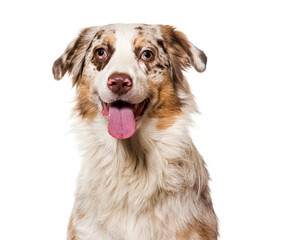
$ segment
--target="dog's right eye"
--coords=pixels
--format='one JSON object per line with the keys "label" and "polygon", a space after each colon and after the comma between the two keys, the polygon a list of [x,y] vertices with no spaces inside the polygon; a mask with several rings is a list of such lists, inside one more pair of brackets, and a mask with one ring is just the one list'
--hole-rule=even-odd
{"label": "dog's right eye", "polygon": [[106,50],[102,48],[100,48],[96,50],[94,55],[95,59],[99,61],[103,61],[107,59],[108,55]]}
{"label": "dog's right eye", "polygon": [[151,62],[153,60],[154,56],[152,52],[152,51],[147,50],[143,52],[141,56],[141,59],[146,62]]}

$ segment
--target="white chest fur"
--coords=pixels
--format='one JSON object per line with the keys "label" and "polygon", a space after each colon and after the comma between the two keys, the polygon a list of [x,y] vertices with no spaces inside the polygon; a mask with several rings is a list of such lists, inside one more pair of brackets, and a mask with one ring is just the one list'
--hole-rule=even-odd
{"label": "white chest fur", "polygon": [[[195,214],[193,201],[195,193],[193,187],[199,179],[203,180],[205,173],[204,164],[188,136],[185,121],[180,121],[164,131],[158,132],[155,120],[146,121],[147,126],[142,126],[142,131],[137,131],[133,138],[125,140],[117,140],[105,133],[104,118],[98,116],[93,124],[84,120],[77,126],[81,127],[75,130],[79,133],[81,147],[84,154],[84,159],[79,177],[73,214],[83,216],[83,220],[75,219],[77,237],[83,239],[176,239],[176,230],[184,228]],[[204,169],[198,172],[198,164]]]}

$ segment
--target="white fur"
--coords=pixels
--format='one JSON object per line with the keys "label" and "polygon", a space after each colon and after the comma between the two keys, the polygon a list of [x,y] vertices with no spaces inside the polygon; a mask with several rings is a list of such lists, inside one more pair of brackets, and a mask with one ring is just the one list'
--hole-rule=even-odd
{"label": "white fur", "polygon": [[[94,122],[81,121],[75,129],[80,139],[80,146],[84,154],[84,159],[78,180],[75,205],[83,206],[87,217],[83,224],[76,224],[77,239],[89,240],[98,239],[126,239],[130,240],[163,239],[171,240],[176,239],[176,229],[186,228],[187,223],[191,221],[190,217],[201,213],[196,212],[197,207],[193,200],[194,196],[188,192],[182,193],[182,187],[192,187],[199,177],[202,182],[206,182],[204,168],[198,177],[194,167],[203,164],[199,155],[190,156],[190,151],[194,151],[192,143],[189,137],[185,121],[181,120],[166,130],[161,132],[156,128],[157,120],[151,119],[142,126],[142,131],[137,133],[129,140],[124,140],[131,144],[144,143],[135,155],[127,156],[120,140],[114,139],[103,129],[107,127],[102,116],[98,115]],[[152,207],[152,199],[159,189],[177,194],[165,195]],[[139,168],[135,170],[136,157],[142,160],[143,149],[146,153],[147,166],[143,166],[141,161]]]}

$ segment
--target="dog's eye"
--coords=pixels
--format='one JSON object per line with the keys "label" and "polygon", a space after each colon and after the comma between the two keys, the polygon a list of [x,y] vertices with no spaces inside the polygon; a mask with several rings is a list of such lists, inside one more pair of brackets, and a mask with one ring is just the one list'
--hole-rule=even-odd
{"label": "dog's eye", "polygon": [[153,60],[154,56],[152,52],[148,50],[147,50],[143,52],[141,56],[141,59],[144,61],[148,62]]}
{"label": "dog's eye", "polygon": [[95,58],[99,61],[102,61],[107,59],[108,55],[105,49],[101,48],[97,49],[95,52],[95,56],[94,54]]}

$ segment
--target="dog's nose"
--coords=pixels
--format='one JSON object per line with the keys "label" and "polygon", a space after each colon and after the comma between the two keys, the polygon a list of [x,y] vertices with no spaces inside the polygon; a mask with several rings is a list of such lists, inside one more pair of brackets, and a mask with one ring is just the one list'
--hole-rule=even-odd
{"label": "dog's nose", "polygon": [[132,87],[132,79],[127,74],[121,73],[114,73],[108,78],[108,82],[107,83],[108,87],[112,92],[117,94],[120,95],[127,93]]}

